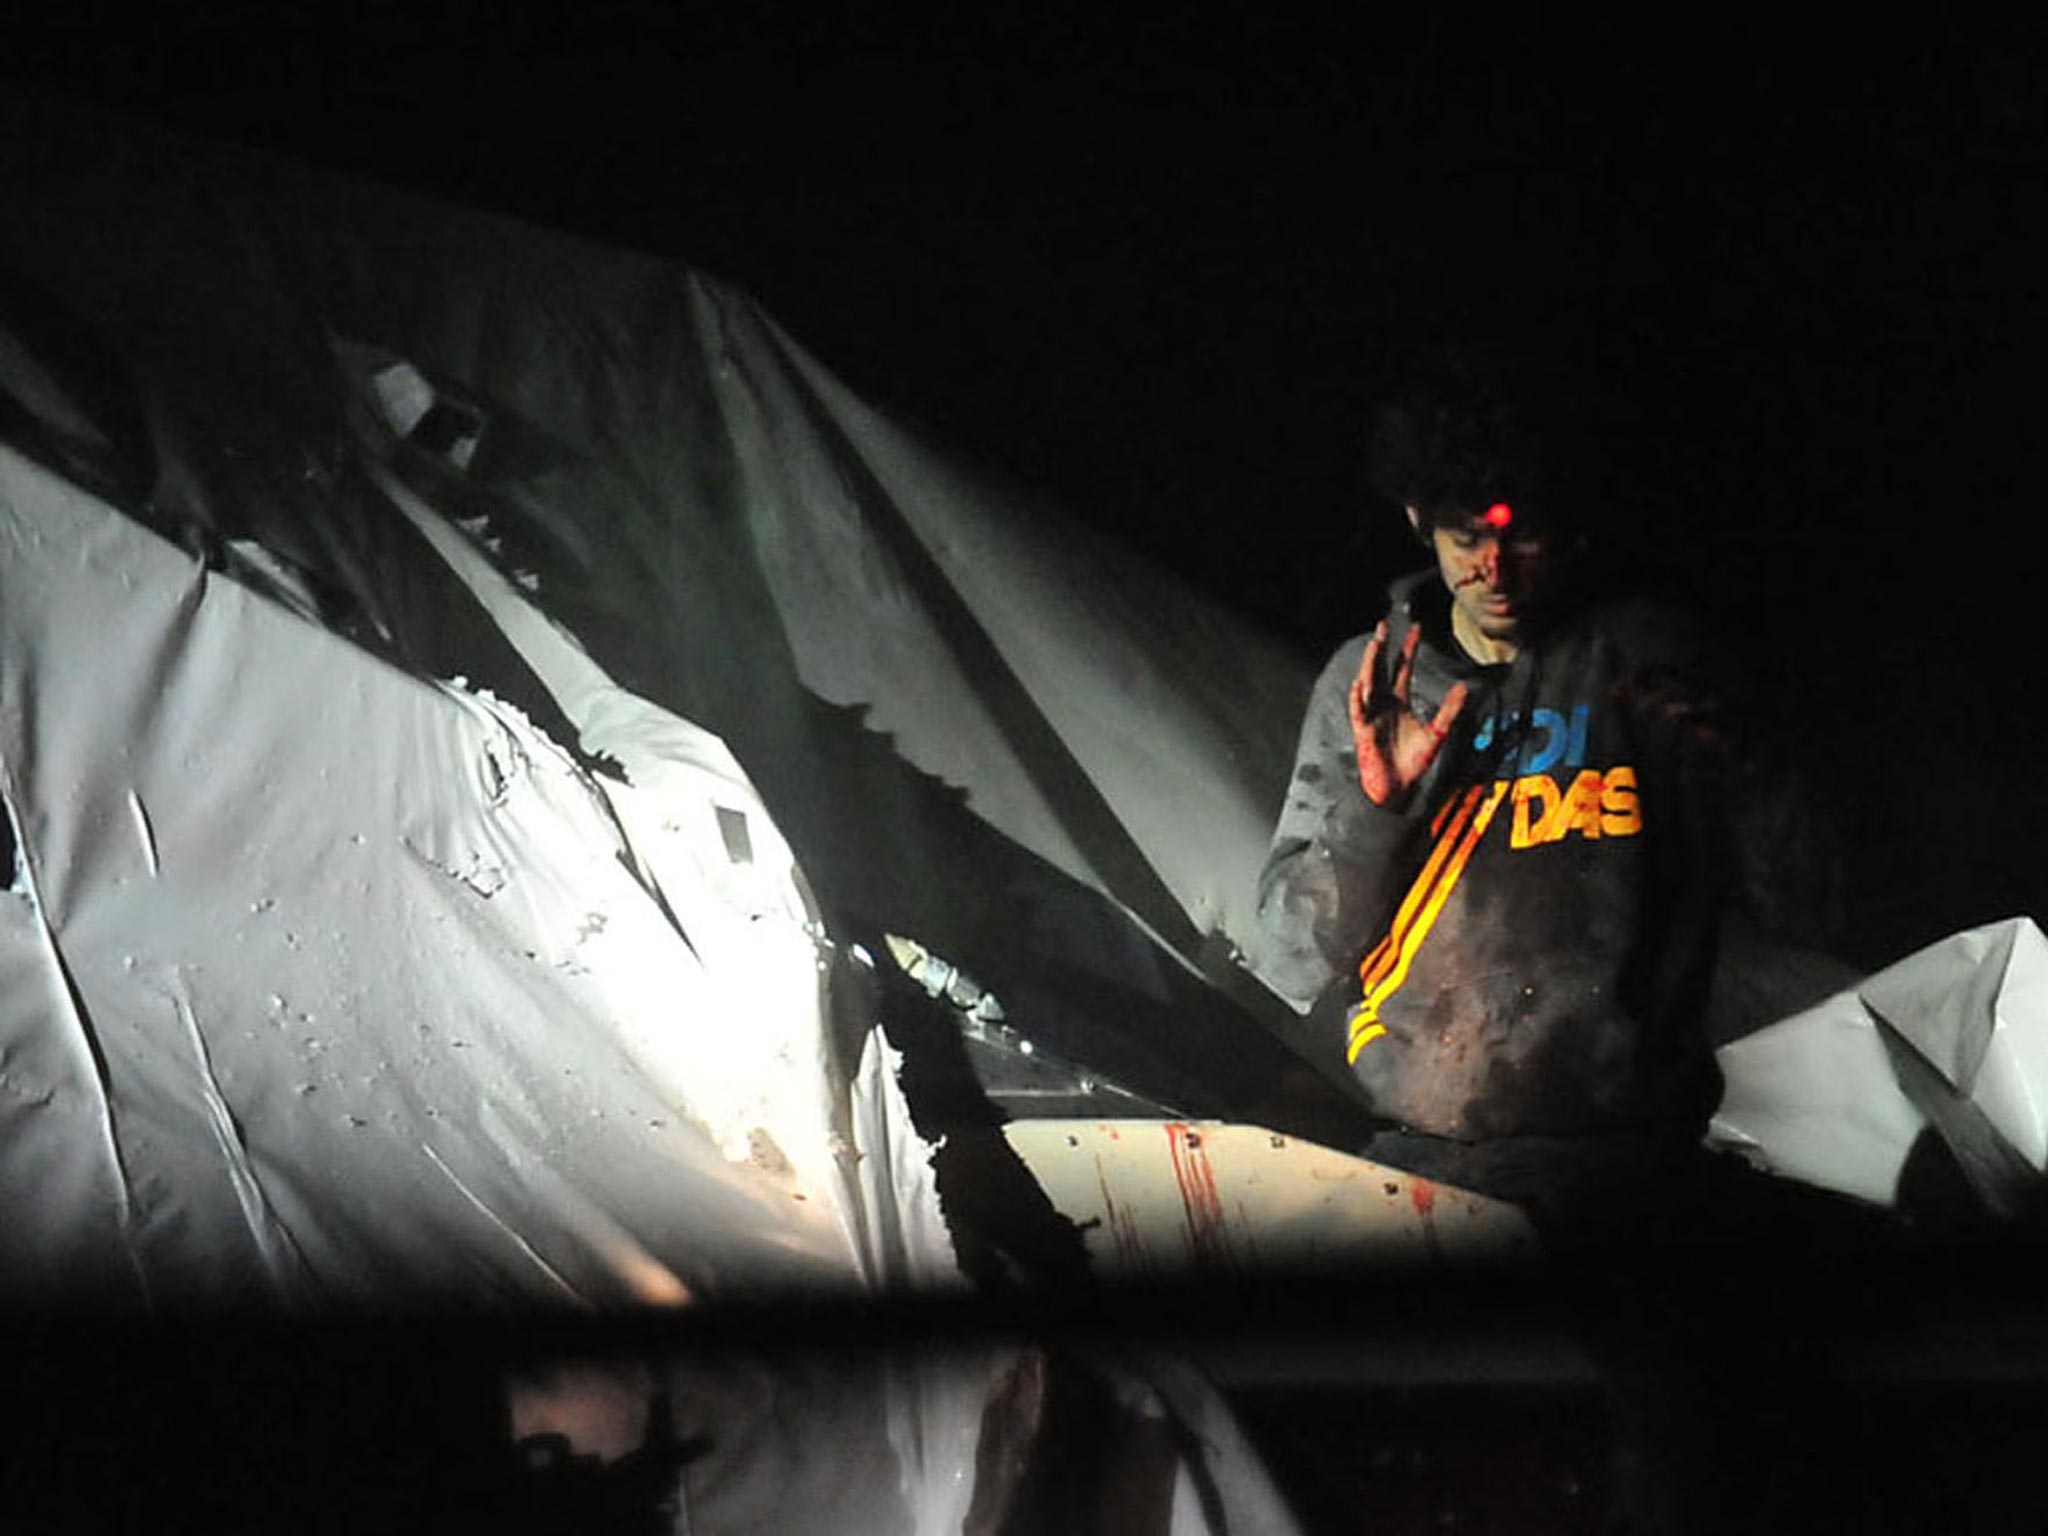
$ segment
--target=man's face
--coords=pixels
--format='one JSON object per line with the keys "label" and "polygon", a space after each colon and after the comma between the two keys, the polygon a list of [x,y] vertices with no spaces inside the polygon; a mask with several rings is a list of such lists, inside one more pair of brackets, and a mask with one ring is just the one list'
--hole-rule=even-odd
{"label": "man's face", "polygon": [[1432,540],[1441,574],[1464,624],[1493,642],[1511,644],[1519,642],[1531,614],[1547,593],[1553,573],[1548,540],[1542,534],[1515,528],[1511,515],[1499,509],[1456,523],[1441,523],[1432,528]]}

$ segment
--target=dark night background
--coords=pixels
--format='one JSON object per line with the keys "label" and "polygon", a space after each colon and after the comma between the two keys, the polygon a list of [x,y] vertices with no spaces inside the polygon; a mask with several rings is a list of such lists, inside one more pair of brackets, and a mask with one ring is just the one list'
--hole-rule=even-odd
{"label": "dark night background", "polygon": [[[1127,537],[1317,661],[1417,552],[1362,483],[1362,422],[1405,350],[1448,330],[1481,331],[1558,363],[1574,409],[1600,441],[1611,563],[1722,622],[1753,711],[1833,794],[1849,843],[1853,960],[1878,966],[1959,927],[2021,912],[2048,918],[2048,795],[2034,771],[2043,693],[2039,346],[2048,334],[2040,245],[2048,229],[2048,33],[1931,17],[1827,35],[1695,10],[1631,22],[1443,21],[1411,13],[1265,17],[1235,6],[1153,22],[1041,7],[1020,23],[955,19],[940,28],[853,14],[609,3],[506,8],[376,3],[299,19],[241,0],[185,20],[82,17],[5,34],[0,88],[23,84],[679,258],[750,290],[796,338],[872,401]],[[1926,1426],[1924,1487],[1970,1485],[1978,1446],[2012,1415],[1989,1409]],[[1933,1492],[1865,1529],[2021,1529],[1943,1515]]]}

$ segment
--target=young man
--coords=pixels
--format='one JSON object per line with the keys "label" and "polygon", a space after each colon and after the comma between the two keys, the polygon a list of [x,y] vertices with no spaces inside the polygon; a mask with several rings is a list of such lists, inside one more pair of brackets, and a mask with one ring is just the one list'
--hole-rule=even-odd
{"label": "young man", "polygon": [[1657,1181],[1690,1157],[1718,1088],[1701,1022],[1720,918],[1732,902],[1779,932],[1816,887],[1780,855],[1802,842],[1794,802],[1734,748],[1707,690],[1691,625],[1651,604],[1604,600],[1587,588],[1587,536],[1524,413],[1484,375],[1454,369],[1391,406],[1375,439],[1376,478],[1434,556],[1432,567],[1393,584],[1386,617],[1339,648],[1315,685],[1259,895],[1263,948],[1253,967],[1321,1031],[1313,1048],[1340,1056],[1370,1107],[1390,1124],[1366,1155],[1522,1203],[1542,1225],[1568,1229],[1658,1198]]}

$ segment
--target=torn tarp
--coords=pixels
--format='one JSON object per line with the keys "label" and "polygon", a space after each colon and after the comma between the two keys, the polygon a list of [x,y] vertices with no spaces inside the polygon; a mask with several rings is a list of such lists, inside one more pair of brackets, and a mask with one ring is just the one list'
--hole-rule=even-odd
{"label": "torn tarp", "polygon": [[[1266,794],[1248,792],[1232,713],[1286,691],[1287,663],[1223,619],[1168,634],[1173,595],[1153,581],[1151,635],[1124,607],[1148,586],[1073,549],[1030,565],[1038,609],[1009,618],[953,561],[1017,509],[944,476],[844,397],[741,296],[679,268],[232,152],[183,146],[10,99],[0,113],[0,581],[0,772],[14,879],[0,902],[0,1151],[6,1304],[230,1312],[624,1310],[962,1285],[932,1169],[843,934],[921,933],[1112,1065],[1213,1096],[1216,1071],[1275,1052],[1195,972],[1258,854]],[[761,1443],[726,1435],[718,1529],[836,1528],[872,1509],[893,1529],[959,1530],[988,1484],[977,1465],[1001,1358],[797,1359],[750,1381]],[[1213,1394],[1161,1371],[1097,1364],[1094,1386],[1136,1404],[1166,1530],[1293,1528]],[[1241,846],[1146,851],[1115,808],[1113,701],[1060,673],[1115,639],[1129,642],[1121,685],[1159,710],[1149,749]],[[1275,685],[1199,702],[1167,663],[1182,644]],[[1067,633],[1052,656],[1008,633],[1021,618]]]}
{"label": "torn tarp", "polygon": [[2017,918],[1965,931],[1923,949],[1819,1004],[1718,1050],[1726,1088],[1708,1138],[1767,1169],[1878,1203],[1891,1204],[1913,1143],[1929,1127],[1946,1143],[1980,1198],[1996,1213],[2013,1214],[2040,1198],[2048,1164],[2048,942],[2031,919]]}
{"label": "torn tarp", "polygon": [[[837,962],[772,820],[717,738],[618,689],[563,635],[478,571],[483,600],[593,742],[632,782],[591,774],[508,704],[460,686],[413,679],[206,567],[9,448],[0,450],[0,633],[13,664],[0,675],[0,777],[17,876],[0,903],[0,959],[11,979],[0,1024],[0,1187],[8,1191],[7,1304],[220,1309],[645,1307],[959,1284],[924,1142],[909,1119],[888,1045],[862,1021],[834,1018]],[[956,1530],[1022,1496],[982,1439],[1009,1376],[1044,1357],[968,1346],[950,1351],[799,1353],[755,1363],[702,1355],[658,1364],[669,1392],[719,1431],[679,1487],[690,1530]],[[1125,1398],[1162,1531],[1295,1529],[1212,1390],[1168,1364],[1106,1362],[1079,1367]],[[411,512],[436,548],[448,533],[422,505]]]}
{"label": "torn tarp", "polygon": [[[18,836],[18,876],[6,901],[11,1000],[4,1047],[11,1238],[5,1260],[16,1294],[76,1295],[81,1285],[163,1304],[673,1303],[739,1278],[767,1290],[880,1283],[855,1170],[844,1066],[832,1059],[828,954],[784,850],[728,877],[714,806],[760,807],[715,740],[675,719],[606,737],[643,772],[618,798],[509,706],[477,691],[411,678],[196,563],[102,503],[0,447],[0,628],[11,664],[0,675],[0,788]],[[780,848],[764,815],[756,847]],[[930,1278],[930,1256],[899,1278]]]}
{"label": "torn tarp", "polygon": [[1146,1094],[1211,1114],[1287,1069],[1287,1054],[1247,1016],[1271,1004],[1227,959],[1250,935],[1250,901],[1310,672],[1271,639],[1037,497],[989,482],[855,398],[739,292],[692,269],[249,154],[68,121],[53,106],[7,102],[0,179],[14,214],[0,230],[0,324],[34,362],[6,394],[23,448],[182,547],[419,676],[470,678],[564,744],[592,753],[517,640],[503,634],[391,489],[400,484],[578,645],[618,688],[728,743],[795,849],[829,922],[878,953],[885,933],[912,934],[977,977],[1048,1044]]}

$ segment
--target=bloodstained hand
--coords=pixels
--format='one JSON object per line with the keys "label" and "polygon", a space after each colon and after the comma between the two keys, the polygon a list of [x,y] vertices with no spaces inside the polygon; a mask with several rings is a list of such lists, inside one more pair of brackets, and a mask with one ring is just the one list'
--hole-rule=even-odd
{"label": "bloodstained hand", "polygon": [[1447,692],[1433,720],[1425,722],[1411,707],[1409,697],[1414,661],[1420,637],[1419,627],[1410,627],[1390,683],[1381,678],[1380,660],[1387,636],[1387,624],[1383,619],[1367,642],[1357,677],[1350,690],[1349,703],[1361,789],[1373,804],[1386,807],[1405,798],[1421,780],[1441,748],[1466,701],[1468,685],[1458,682]]}

